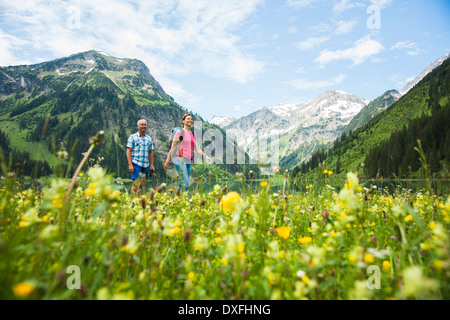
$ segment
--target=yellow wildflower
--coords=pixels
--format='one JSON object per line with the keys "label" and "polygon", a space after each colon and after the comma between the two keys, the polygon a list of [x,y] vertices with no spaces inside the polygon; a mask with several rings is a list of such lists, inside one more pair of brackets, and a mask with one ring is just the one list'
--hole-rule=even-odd
{"label": "yellow wildflower", "polygon": [[118,195],[119,197],[120,192],[116,190],[115,189],[112,193],[112,197],[113,199],[117,199]]}
{"label": "yellow wildflower", "polygon": [[373,263],[374,261],[374,257],[373,255],[369,253],[365,253],[364,256],[364,261],[367,263]]}
{"label": "yellow wildflower", "polygon": [[290,233],[290,227],[284,226],[282,227],[276,228],[276,230],[279,236],[283,238],[283,239],[287,239],[289,237]]}
{"label": "yellow wildflower", "polygon": [[242,200],[240,196],[237,192],[232,191],[223,196],[222,201],[221,199],[222,208],[224,211],[228,211],[232,212],[236,211],[241,204]]}
{"label": "yellow wildflower", "polygon": [[94,190],[90,188],[89,188],[85,190],[85,195],[88,197],[94,195]]}
{"label": "yellow wildflower", "polygon": [[305,245],[310,243],[312,240],[312,238],[310,237],[304,236],[306,237],[299,238],[298,240],[301,244],[305,244]]}
{"label": "yellow wildflower", "polygon": [[104,191],[104,195],[109,195],[111,192],[111,188],[108,184],[106,187],[105,185]]}
{"label": "yellow wildflower", "polygon": [[440,260],[434,260],[434,262],[433,263],[436,269],[441,270],[443,269],[443,262]]}
{"label": "yellow wildflower", "polygon": [[391,267],[391,263],[389,261],[385,260],[384,262],[383,260],[382,266],[382,270],[386,272],[388,272],[389,271]]}
{"label": "yellow wildflower", "polygon": [[19,298],[25,298],[31,294],[34,290],[35,289],[35,285],[31,283],[27,282],[21,282],[21,283],[14,285],[13,288],[14,295]]}
{"label": "yellow wildflower", "polygon": [[275,278],[274,277],[272,274],[268,274],[267,277],[269,281],[269,282],[272,286],[274,283]]}

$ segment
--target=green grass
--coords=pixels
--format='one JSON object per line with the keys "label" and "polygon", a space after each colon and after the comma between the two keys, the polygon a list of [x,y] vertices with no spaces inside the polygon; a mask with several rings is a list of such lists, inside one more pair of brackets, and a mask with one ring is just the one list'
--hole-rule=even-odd
{"label": "green grass", "polygon": [[[298,189],[292,187],[295,183],[281,173],[258,180],[242,180],[236,175],[234,186],[222,180],[204,192],[192,187],[190,191],[177,196],[169,186],[158,185],[138,197],[131,197],[122,184],[118,183],[99,166],[82,172],[76,179],[76,186],[68,199],[67,211],[62,214],[69,181],[55,178],[37,182],[34,186],[17,176],[2,181],[0,192],[0,282],[2,299],[216,299],[223,300],[374,299],[450,299],[448,264],[450,199],[447,195],[437,195],[421,189],[415,190],[397,187],[392,193],[386,188],[360,184],[355,175],[349,174],[340,192],[328,187],[334,176],[324,175]],[[369,279],[368,267],[379,269],[379,277],[368,286]],[[71,276],[74,265],[79,274],[79,289],[71,289],[78,279]],[[370,288],[375,282],[381,286],[376,290]]]}

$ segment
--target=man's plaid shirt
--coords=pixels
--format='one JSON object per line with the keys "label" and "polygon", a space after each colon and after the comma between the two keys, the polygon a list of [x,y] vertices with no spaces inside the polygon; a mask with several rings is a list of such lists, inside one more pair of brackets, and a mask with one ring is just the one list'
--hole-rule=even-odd
{"label": "man's plaid shirt", "polygon": [[137,133],[130,135],[127,141],[127,147],[132,149],[131,157],[132,155],[132,162],[144,168],[149,167],[149,160],[148,155],[149,151],[154,149],[152,138],[145,134],[143,138],[137,131]]}

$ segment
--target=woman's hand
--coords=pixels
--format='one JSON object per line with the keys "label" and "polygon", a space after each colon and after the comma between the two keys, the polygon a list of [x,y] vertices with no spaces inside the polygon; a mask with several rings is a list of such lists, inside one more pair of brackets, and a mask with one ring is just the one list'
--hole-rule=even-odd
{"label": "woman's hand", "polygon": [[165,160],[167,161],[165,162],[163,168],[165,172],[166,172],[169,166],[169,160]]}

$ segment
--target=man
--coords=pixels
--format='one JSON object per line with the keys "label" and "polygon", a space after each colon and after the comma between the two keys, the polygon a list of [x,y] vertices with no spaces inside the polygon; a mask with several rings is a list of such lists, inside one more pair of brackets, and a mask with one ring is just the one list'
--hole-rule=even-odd
{"label": "man", "polygon": [[[153,159],[153,150],[154,148],[152,138],[148,135],[146,135],[147,123],[146,119],[142,119],[137,122],[138,133],[131,134],[127,141],[127,156],[130,174],[134,183],[131,189],[131,195],[139,194],[143,186],[145,185],[149,175],[149,170],[154,172]],[[138,182],[139,184],[139,191],[138,188]]]}

